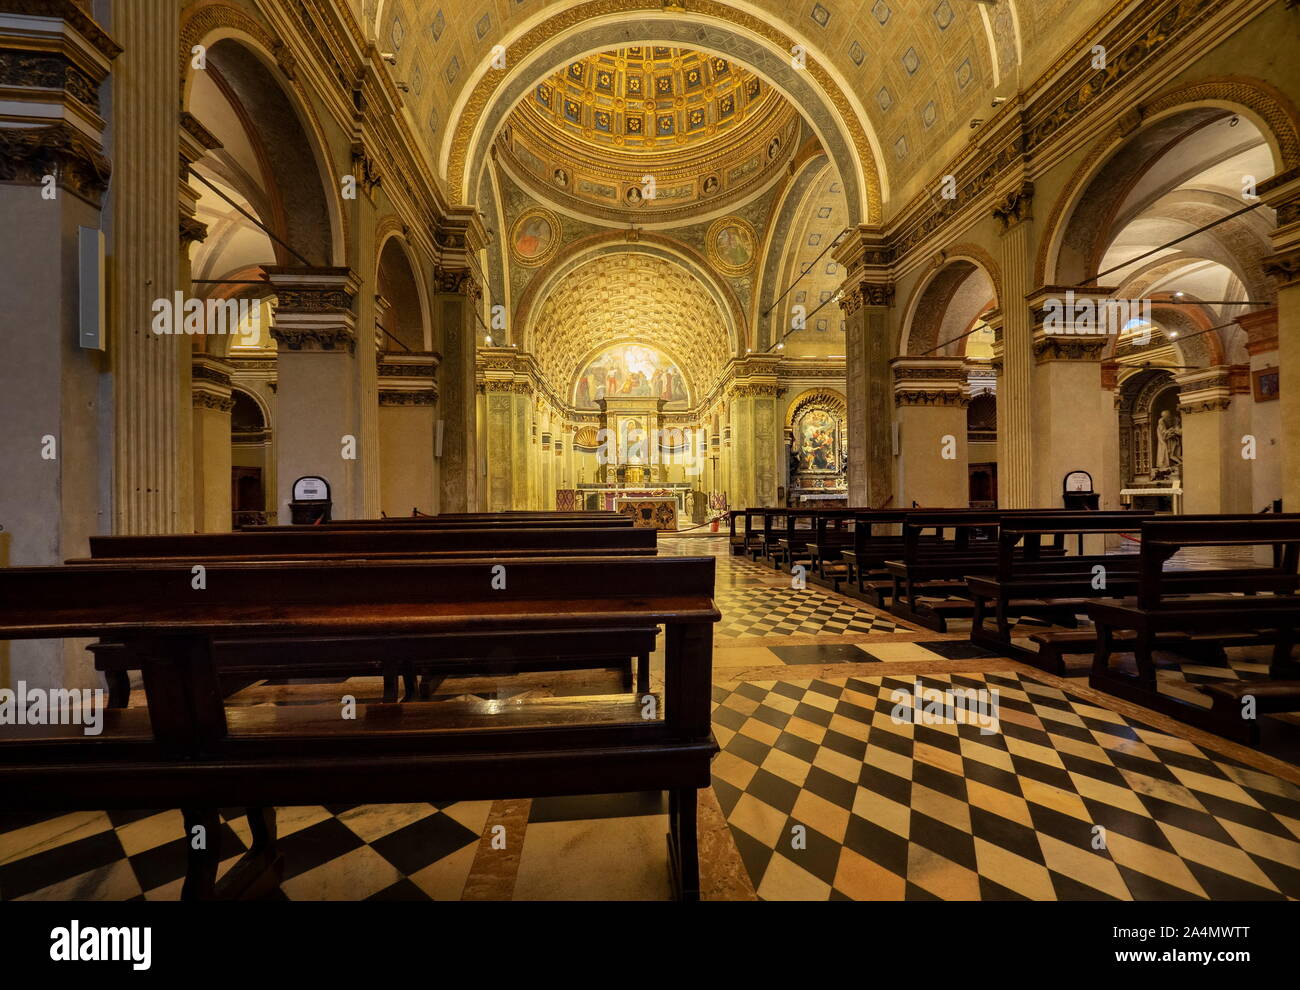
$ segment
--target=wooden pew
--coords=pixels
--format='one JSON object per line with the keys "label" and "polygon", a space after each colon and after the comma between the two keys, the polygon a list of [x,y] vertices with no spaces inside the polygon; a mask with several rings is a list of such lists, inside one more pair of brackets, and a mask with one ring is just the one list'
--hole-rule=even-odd
{"label": "wooden pew", "polygon": [[[1258,744],[1258,720],[1244,720],[1237,705],[1244,694],[1252,694],[1260,703],[1260,711],[1300,711],[1300,664],[1290,658],[1300,617],[1297,569],[1300,558],[1300,514],[1232,519],[1157,519],[1142,522],[1135,596],[1090,602],[1086,608],[1097,630],[1097,644],[1089,683],[1093,687],[1214,731]],[[1190,634],[1238,634],[1246,630],[1274,644],[1268,681],[1207,686],[1202,689],[1214,702],[1208,711],[1158,693],[1153,652],[1162,636],[1178,632]],[[1211,568],[1190,572],[1198,577],[1190,582],[1185,572],[1166,572],[1163,565],[1182,548],[1279,547],[1277,567],[1245,577],[1236,569]],[[1133,650],[1137,671],[1132,677],[1111,669],[1110,661],[1120,633],[1132,634],[1121,648]],[[1217,593],[1202,593],[1205,586],[1217,587]]]}
{"label": "wooden pew", "polygon": [[[729,545],[732,555],[747,555],[756,541],[761,540],[761,523],[763,508],[747,508],[746,509],[730,510],[728,514],[729,524]],[[737,520],[742,521],[743,526],[738,533]]]}
{"label": "wooden pew", "polygon": [[351,520],[338,520],[311,526],[291,525],[243,526],[240,531],[263,532],[317,530],[392,530],[396,531],[446,529],[539,529],[632,527],[632,520],[625,515],[616,520],[606,517],[568,517],[555,519],[539,517],[504,518],[495,515],[490,518],[441,519],[437,517]]}
{"label": "wooden pew", "polygon": [[[1056,606],[1078,612],[1090,600],[1129,595],[1137,590],[1138,554],[1100,554],[1043,556],[1043,540],[1048,539],[1060,547],[1069,535],[1104,535],[1132,532],[1144,521],[1157,518],[1152,513],[1083,513],[1076,515],[1028,516],[1004,515],[1000,527],[998,560],[995,574],[969,575],[966,583],[975,604],[970,636],[973,643],[1064,676],[1068,671],[1063,657],[1070,654],[1092,654],[1097,644],[1093,630],[1050,630],[1033,633],[1029,639],[1040,647],[1036,652],[1011,642],[1010,616]],[[1209,572],[1190,571],[1168,574],[1167,581],[1185,593],[1254,589],[1256,577],[1277,573],[1272,567]],[[1222,656],[1221,643],[1199,640],[1182,631],[1166,632],[1153,646],[1208,660]],[[1233,520],[1250,517],[1213,515],[1177,518],[1184,519]],[[991,612],[996,624],[995,630],[986,629],[985,621]],[[1103,568],[1099,578],[1095,568]]]}
{"label": "wooden pew", "polygon": [[[714,563],[713,558],[611,558],[444,561],[217,563],[208,568],[205,589],[196,589],[186,563],[7,568],[0,571],[0,639],[98,637],[115,640],[143,666],[148,708],[107,712],[104,734],[90,739],[66,726],[0,726],[0,811],[181,807],[187,828],[205,826],[208,847],[191,853],[183,897],[263,894],[277,883],[274,812],[276,805],[405,802],[655,790],[670,792],[670,857],[678,897],[699,898],[695,791],[709,785],[709,763],[716,750],[710,723]],[[533,700],[515,703],[445,702],[359,706],[354,719],[341,719],[338,705],[226,707],[220,693],[221,641],[279,643],[268,655],[287,678],[301,668],[294,644],[323,637],[365,645],[400,637],[414,640],[566,631],[584,633],[665,625],[667,668],[664,696]],[[221,886],[214,883],[220,854],[218,807],[247,807],[255,846]],[[497,567],[506,567],[506,585],[499,588]]]}
{"label": "wooden pew", "polygon": [[[941,631],[947,631],[947,619],[970,617],[975,613],[966,578],[973,574],[993,574],[997,568],[999,523],[1007,510],[960,510],[953,512],[910,512],[904,523],[903,554],[898,558],[885,561],[885,568],[891,579],[889,611],[907,620]],[[1024,602],[1021,614],[1047,614],[1066,624],[1075,623],[1067,605]],[[1077,514],[1061,509],[1020,510],[1024,515],[1047,518]],[[1064,543],[1037,551],[1046,558],[1061,558],[1067,553]],[[952,597],[938,602],[921,602],[921,595],[935,592]],[[1128,512],[1106,513],[1088,513],[1090,518],[1131,517]],[[925,530],[934,530],[940,538],[928,542],[921,539]],[[954,532],[951,541],[941,536],[946,529]]]}
{"label": "wooden pew", "polygon": [[[93,562],[112,564],[130,560],[159,562],[184,558],[192,565],[235,560],[255,561],[343,559],[449,559],[490,555],[500,559],[543,556],[653,556],[656,552],[656,532],[623,527],[603,529],[355,530],[292,526],[287,530],[258,530],[233,533],[142,536],[93,536],[90,541]],[[371,657],[318,653],[320,663],[304,676],[321,677],[375,673],[384,677],[384,701],[395,701],[399,673],[405,683],[407,701],[414,695],[417,676],[424,675],[421,693],[427,696],[432,679],[447,676],[447,661],[460,655],[430,654],[423,658],[384,648]],[[629,688],[632,676],[631,656],[636,658],[637,687],[643,693],[649,690],[649,650],[642,630],[630,630],[599,642],[556,641],[548,670],[588,669],[610,663],[620,669]],[[130,655],[113,649],[111,643],[95,650],[96,667],[107,675],[113,706],[125,706],[129,698]],[[230,685],[238,686],[266,677],[266,665],[257,651],[226,646],[244,660],[228,673]],[[499,655],[484,673],[505,674],[514,670],[506,657]]]}

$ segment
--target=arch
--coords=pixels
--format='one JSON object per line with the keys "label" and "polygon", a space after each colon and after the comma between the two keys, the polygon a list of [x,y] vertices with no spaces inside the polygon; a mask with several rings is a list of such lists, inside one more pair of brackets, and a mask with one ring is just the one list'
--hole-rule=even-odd
{"label": "arch", "polygon": [[[345,264],[349,231],[347,218],[334,191],[341,183],[327,150],[328,142],[306,89],[299,81],[296,63],[287,46],[248,12],[221,2],[198,5],[185,14],[180,27],[179,66],[181,108],[190,108],[197,71],[192,67],[192,49],[197,45],[205,46],[209,60],[215,50],[224,45],[243,74],[256,77],[265,97],[281,111],[286,110],[291,121],[301,129],[301,140],[283,133],[283,121],[273,140],[261,142],[279,156],[290,156],[275,165],[279,190],[294,197],[300,207],[318,197],[319,201],[308,208],[319,212],[321,243],[297,242],[291,234],[300,233],[291,225],[276,232],[316,264],[335,266]],[[266,114],[254,114],[245,119],[245,128],[260,138],[264,125],[255,119]],[[308,161],[320,184],[315,190],[300,180]],[[300,264],[292,257],[280,263]],[[320,250],[319,260],[311,257]],[[237,93],[242,101],[247,93]]]}
{"label": "arch", "polygon": [[849,197],[852,223],[880,222],[888,192],[877,164],[881,153],[875,134],[862,123],[868,119],[863,107],[826,67],[830,62],[809,49],[804,70],[792,67],[789,53],[796,40],[807,49],[807,39],[793,39],[767,20],[712,0],[695,0],[690,9],[667,8],[658,0],[588,0],[516,32],[513,39],[505,43],[507,69],[494,69],[485,54],[476,83],[457,102],[450,116],[458,122],[446,132],[437,160],[453,200],[470,203],[475,178],[506,115],[529,89],[556,68],[579,57],[627,43],[629,35],[628,13],[639,13],[636,42],[675,45],[718,54],[744,64],[801,109],[839,169]]}
{"label": "arch", "polygon": [[[1082,202],[1094,200],[1115,208],[1135,181],[1190,127],[1199,127],[1226,114],[1239,114],[1250,120],[1264,137],[1272,155],[1275,175],[1300,165],[1300,114],[1285,95],[1261,79],[1239,76],[1222,76],[1174,86],[1144,102],[1118,122],[1092,146],[1055,201],[1036,260],[1035,284],[1074,284],[1082,281],[1062,263],[1062,249]],[[1144,154],[1128,154],[1135,146],[1143,148]]]}
{"label": "arch", "polygon": [[[990,308],[999,306],[1001,297],[1000,269],[987,251],[977,245],[965,243],[944,251],[939,265],[916,285],[906,305],[895,352],[898,356],[917,356],[927,354],[971,327],[975,319]],[[952,332],[955,328],[949,324],[960,324],[960,331]]]}
{"label": "arch", "polygon": [[847,417],[847,399],[845,395],[834,389],[820,387],[807,389],[792,400],[787,408],[785,420],[785,427],[787,431],[792,430],[801,412],[810,407],[817,404],[825,404],[838,410],[842,417]]}
{"label": "arch", "polygon": [[[407,273],[419,312],[419,347],[412,347],[411,350],[432,351],[432,326],[426,282],[418,260],[405,234],[405,225],[397,218],[391,215],[381,220],[377,227],[375,241],[375,282],[377,290],[384,281],[385,254],[390,248],[399,255]],[[405,334],[399,336],[409,346],[413,341],[405,339]],[[398,300],[389,299],[390,304]],[[402,322],[399,313],[398,322]]]}
{"label": "arch", "polygon": [[714,272],[701,253],[691,246],[667,235],[637,230],[635,240],[630,240],[626,231],[606,231],[589,235],[568,243],[529,283],[518,304],[515,314],[515,326],[521,328],[517,339],[522,350],[530,350],[533,344],[532,319],[554,287],[573,271],[594,258],[610,253],[631,254],[643,253],[671,260],[683,266],[708,289],[726,320],[732,353],[740,356],[750,345],[746,322],[740,302],[731,286]]}
{"label": "arch", "polygon": [[805,154],[802,147],[796,157],[789,180],[781,192],[774,222],[768,225],[760,255],[763,259],[753,321],[753,337],[759,350],[766,350],[772,343],[771,316],[777,305],[776,296],[780,289],[780,272],[785,266],[785,253],[772,250],[779,232],[791,230],[805,197],[830,160],[818,147],[815,153]]}

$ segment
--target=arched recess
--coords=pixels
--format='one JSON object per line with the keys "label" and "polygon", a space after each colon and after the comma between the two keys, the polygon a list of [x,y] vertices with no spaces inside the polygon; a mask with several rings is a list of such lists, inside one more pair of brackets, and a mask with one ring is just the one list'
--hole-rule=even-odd
{"label": "arched recess", "polygon": [[399,232],[391,231],[377,240],[376,285],[377,294],[385,303],[376,309],[379,352],[427,352],[432,350],[432,331],[424,280],[419,274],[416,259],[412,256],[409,246]]}
{"label": "arched recess", "polygon": [[638,231],[634,241],[630,241],[625,231],[609,231],[590,235],[571,242],[531,280],[516,309],[512,337],[523,350],[534,350],[538,344],[534,331],[537,312],[549,294],[576,269],[596,258],[614,254],[641,254],[662,259],[685,269],[707,290],[723,317],[731,353],[736,356],[743,355],[750,346],[742,307],[732,287],[712,269],[705,258],[693,247],[669,236],[647,231]]}
{"label": "arched recess", "polygon": [[981,314],[998,306],[1000,297],[1000,271],[995,261],[979,247],[967,244],[955,246],[945,252],[943,263],[917,284],[906,305],[896,352],[899,356],[921,356],[940,357],[965,354],[965,335]]}
{"label": "arched recess", "polygon": [[262,524],[268,521],[268,494],[275,491],[275,461],[269,409],[255,391],[236,387],[232,391],[232,406],[230,422],[232,522],[234,526]]}
{"label": "arched recess", "polygon": [[[471,202],[479,172],[507,114],[532,87],[560,67],[585,55],[631,43],[685,47],[735,60],[761,77],[800,109],[839,170],[849,202],[851,223],[880,222],[888,192],[877,163],[881,160],[879,142],[865,123],[868,115],[852,93],[841,86],[815,50],[808,50],[808,40],[791,38],[767,20],[713,0],[697,0],[688,8],[645,9],[643,2],[628,3],[629,10],[610,13],[608,3],[591,0],[516,32],[505,44],[507,69],[494,68],[486,52],[474,83],[453,108],[454,128],[447,128],[437,159],[451,195],[461,202]],[[808,51],[804,68],[795,67],[789,54],[797,41]]]}
{"label": "arched recess", "polygon": [[786,408],[784,437],[787,460],[786,478],[791,502],[795,501],[799,494],[841,492],[847,489],[847,464],[849,423],[846,397],[837,390],[825,388],[810,388],[796,396]]}
{"label": "arched recess", "polygon": [[555,280],[530,312],[521,339],[553,393],[566,397],[583,356],[613,344],[644,342],[678,356],[678,367],[690,381],[693,396],[706,396],[733,355],[726,317],[705,284],[680,262],[648,251],[622,251],[606,254],[589,254]]}
{"label": "arched recess", "polygon": [[[284,44],[247,12],[221,2],[195,6],[182,23],[179,57],[181,109],[193,112],[199,123],[219,137],[239,131],[258,167],[249,174],[261,181],[266,193],[257,217],[315,266],[343,265],[346,257],[347,221],[335,192],[339,186],[320,123],[304,90],[297,81],[297,67]],[[226,128],[194,106],[206,85],[215,85],[234,110],[236,121]],[[301,266],[302,261],[274,243],[275,264]],[[201,47],[206,67],[200,70],[192,64],[194,48]],[[210,153],[201,162],[213,168],[222,155]]]}
{"label": "arched recess", "polygon": [[[1098,261],[1111,239],[1125,199],[1133,192],[1145,175],[1179,143],[1214,123],[1237,116],[1247,121],[1266,143],[1271,170],[1254,178],[1258,181],[1300,165],[1300,115],[1289,99],[1277,89],[1259,79],[1234,76],[1209,79],[1174,87],[1143,103],[1094,144],[1055,202],[1036,263],[1036,284],[1076,285],[1098,272]],[[1134,116],[1142,122],[1133,129]]]}

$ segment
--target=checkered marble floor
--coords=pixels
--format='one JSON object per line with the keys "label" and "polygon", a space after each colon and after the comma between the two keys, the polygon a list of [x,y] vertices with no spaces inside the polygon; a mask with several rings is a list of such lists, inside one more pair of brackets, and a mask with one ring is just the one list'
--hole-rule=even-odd
{"label": "checkered marble floor", "polygon": [[[715,725],[722,751],[714,765],[714,787],[758,896],[763,899],[1275,899],[1300,897],[1300,788],[1030,679],[1010,674],[953,674],[750,682],[715,687]],[[897,689],[911,691],[917,679],[925,689],[981,688],[999,691],[999,730],[985,735],[978,724],[922,724],[893,718]]]}
{"label": "checkered marble floor", "polygon": [[[281,897],[290,900],[387,899],[416,900],[460,899],[491,801],[430,804],[282,808],[276,813],[280,848],[286,861]],[[0,816],[0,900],[178,900],[185,872],[186,844],[180,811],[86,812],[56,816]],[[223,873],[248,848],[251,838],[240,811],[224,811],[221,841]]]}
{"label": "checkered marble floor", "polygon": [[895,632],[897,623],[878,612],[870,611],[843,597],[808,589],[800,590],[759,587],[716,591],[715,602],[724,617],[715,630],[715,635],[741,637],[775,635],[840,635],[847,633]]}
{"label": "checkered marble floor", "polygon": [[[722,749],[713,766],[717,843],[701,840],[705,872],[723,860],[740,880],[720,896],[757,896],[762,899],[1029,899],[1300,898],[1300,786],[1034,678],[956,636],[917,630],[859,601],[816,587],[795,591],[788,574],[729,553],[725,538],[663,537],[660,553],[715,556],[720,610],[714,653],[714,729]],[[663,796],[630,794],[518,801],[278,809],[287,899],[663,899],[668,897]],[[185,855],[179,811],[0,816],[0,899],[176,899],[180,891]],[[986,735],[975,724],[896,724],[894,690],[919,682],[931,688],[996,688],[1000,703],[998,731]],[[589,671],[447,682],[446,696],[618,692],[618,674]],[[1258,677],[1266,667],[1257,651],[1230,649],[1228,663],[1161,669],[1162,691],[1220,677]],[[308,704],[338,693],[337,682],[259,685],[248,703]],[[251,841],[246,824],[233,810],[223,817],[223,871]],[[484,853],[496,824],[508,830],[511,853],[496,857]],[[651,661],[652,685],[661,685],[662,653]],[[360,699],[379,691],[377,684],[348,689]]]}

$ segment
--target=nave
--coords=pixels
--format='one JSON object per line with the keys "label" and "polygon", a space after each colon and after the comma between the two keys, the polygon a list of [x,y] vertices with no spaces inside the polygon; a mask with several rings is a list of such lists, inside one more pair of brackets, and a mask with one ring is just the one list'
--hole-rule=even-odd
{"label": "nave", "polygon": [[[731,554],[725,536],[660,534],[659,555],[712,555],[717,561],[712,725],[720,750],[712,764],[712,787],[700,791],[699,841],[702,900],[764,900],[1279,900],[1300,898],[1300,769],[1291,763],[972,645],[960,621],[946,634],[924,629],[854,597],[814,584],[799,590],[769,563]],[[291,807],[277,813],[285,869],[278,897],[293,900],[661,900],[670,898],[665,795],[636,793],[390,805]],[[187,866],[181,814],[173,810],[8,814],[0,818],[0,897],[6,900],[176,900]],[[445,679],[434,700],[614,695],[623,689],[619,672],[591,670]],[[1000,731],[983,733],[977,724],[916,724],[894,720],[895,691],[919,685],[944,691],[953,687],[998,690]],[[262,681],[228,698],[229,705],[320,705],[352,692],[361,702],[379,702],[383,683],[373,677],[305,682]],[[1265,678],[1268,651],[1257,647],[1228,647],[1226,662],[1161,666],[1162,687],[1187,696],[1199,682]],[[251,843],[241,809],[223,812],[224,872]],[[663,638],[651,659],[651,690],[663,688]],[[492,849],[493,826],[505,826],[507,849]],[[1092,843],[1098,824],[1108,833],[1104,850]],[[804,848],[791,844],[796,825],[804,829]]]}

